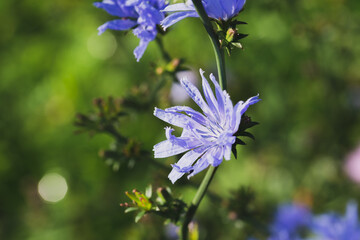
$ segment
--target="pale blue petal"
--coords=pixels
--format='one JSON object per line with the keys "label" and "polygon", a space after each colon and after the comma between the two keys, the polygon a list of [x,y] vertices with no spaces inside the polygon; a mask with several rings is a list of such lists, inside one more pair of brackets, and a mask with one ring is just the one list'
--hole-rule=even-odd
{"label": "pale blue petal", "polygon": [[175,136],[171,133],[175,130],[169,127],[167,127],[165,128],[166,132],[166,137],[172,144],[176,145],[189,149],[187,146],[187,144],[185,140],[180,138],[175,137]]}
{"label": "pale blue petal", "polygon": [[229,160],[231,159],[231,155],[232,145],[225,145],[224,148],[224,156],[225,160]]}
{"label": "pale blue petal", "polygon": [[214,85],[215,86],[215,90],[217,102],[219,111],[221,116],[224,116],[225,112],[225,97],[221,88],[219,84],[216,80],[213,74],[211,72],[210,77],[210,78]]}
{"label": "pale blue petal", "polygon": [[212,90],[207,80],[204,76],[204,72],[201,68],[200,71],[200,72],[202,79],[202,85],[206,101],[207,101],[209,107],[216,117],[218,121],[219,122],[220,122],[220,118],[217,101],[216,100]]}
{"label": "pale blue petal", "polygon": [[185,173],[179,171],[175,168],[173,168],[168,176],[168,177],[172,183],[173,184],[185,174]]}
{"label": "pale blue petal", "polygon": [[135,48],[133,54],[134,52],[135,57],[137,60],[137,62],[139,62],[145,51],[148,45],[151,40],[150,41],[148,40],[140,39],[140,41],[139,46],[138,46]]}
{"label": "pale blue petal", "polygon": [[210,120],[214,121],[215,119],[214,115],[211,110],[207,104],[204,100],[200,92],[199,91],[192,83],[185,79],[181,79],[180,82],[183,87],[186,91],[187,93],[202,110],[205,114]]}
{"label": "pale blue petal", "polygon": [[148,41],[149,42],[155,39],[155,38],[157,34],[156,25],[153,26],[142,24],[140,25],[139,25],[133,30],[133,34],[139,38],[144,41]]}
{"label": "pale blue petal", "polygon": [[184,3],[176,3],[178,4],[173,4],[168,6],[163,10],[161,11],[165,12],[169,12],[186,11],[196,11],[196,10],[193,5],[191,5]]}
{"label": "pale blue petal", "polygon": [[187,177],[188,179],[192,177],[198,173],[205,169],[210,165],[207,160],[208,156],[211,152],[207,151],[209,152],[205,152],[203,156],[197,161],[193,167],[191,174],[190,173]]}
{"label": "pale blue petal", "polygon": [[205,145],[206,145],[203,140],[201,136],[192,128],[186,128],[188,129],[184,129],[180,137],[180,138],[185,140],[187,143],[187,147],[191,149],[193,149],[200,146]]}
{"label": "pale blue petal", "polygon": [[[190,151],[183,155],[180,160],[176,163],[176,166],[181,169],[182,168],[188,168],[188,170],[190,170],[192,165],[206,150],[206,148],[198,148],[200,149]],[[185,172],[184,171],[180,171],[176,168],[173,168],[173,169],[168,176],[172,183],[174,183],[180,178],[183,176]]]}
{"label": "pale blue petal", "polygon": [[209,121],[207,119],[205,116],[197,111],[196,111],[189,107],[185,106],[176,106],[174,107],[173,107],[165,109],[165,111],[167,111],[172,112],[170,111],[179,112],[184,112],[190,116],[193,119],[199,123],[203,125],[207,125]]}
{"label": "pale blue petal", "polygon": [[140,24],[144,24],[148,26],[150,25],[155,26],[156,24],[160,24],[160,23],[164,18],[164,14],[154,7],[149,4],[142,2],[142,3],[136,6],[135,8],[138,14],[139,14],[138,21],[136,21]]}
{"label": "pale blue petal", "polygon": [[171,112],[165,111],[161,109],[155,108],[154,115],[160,119],[166,122],[171,124],[182,128],[186,128],[188,126],[191,119],[187,116],[183,114],[174,112]]}
{"label": "pale blue petal", "polygon": [[137,23],[135,21],[127,19],[119,19],[115,20],[109,21],[99,27],[98,28],[99,33],[98,34],[100,35],[108,29],[124,31],[124,30],[128,30],[135,26],[136,26]]}
{"label": "pale blue petal", "polygon": [[190,164],[190,166],[186,166],[182,168],[180,167],[176,164],[172,164],[170,165],[174,168],[172,169],[180,173],[187,173],[193,170],[193,168]]}
{"label": "pale blue petal", "polygon": [[166,131],[166,136],[167,138],[172,144],[180,146],[187,149],[193,149],[199,147],[201,144],[201,142],[197,139],[192,136],[186,137],[177,137],[171,134],[171,133],[175,130],[167,126]]}
{"label": "pale blue petal", "polygon": [[94,5],[95,7],[103,9],[113,16],[117,16],[122,18],[125,17],[129,17],[136,18],[136,14],[133,8],[131,7],[126,7],[118,4],[114,1],[110,0],[111,1],[95,2]]}
{"label": "pale blue petal", "polygon": [[225,126],[223,126],[227,129],[231,128],[231,125],[233,117],[233,105],[230,99],[230,97],[225,90],[223,91],[225,98],[225,117],[224,115],[225,121]]}
{"label": "pale blue petal", "polygon": [[236,104],[234,108],[234,113],[232,120],[231,127],[234,131],[235,133],[238,129],[239,125],[240,124],[242,115],[243,115],[250,105],[254,104],[260,101],[259,97],[258,95],[248,99],[245,103],[241,101]]}
{"label": "pale blue petal", "polygon": [[138,4],[140,4],[141,0],[126,0],[125,3],[125,5],[130,6],[134,6]]}
{"label": "pale blue petal", "polygon": [[155,158],[164,158],[176,155],[184,152],[190,150],[187,148],[185,148],[181,146],[173,144],[171,141],[167,140],[166,140],[157,144],[153,147],[154,155]]}
{"label": "pale blue petal", "polygon": [[217,167],[221,163],[223,159],[224,153],[223,147],[221,147],[217,146],[219,147],[214,147],[208,151],[211,151],[208,156],[208,163],[215,167]]}
{"label": "pale blue petal", "polygon": [[168,16],[163,20],[161,21],[161,25],[165,31],[168,27],[169,27],[181,20],[188,17],[198,17],[198,15],[196,11],[187,11],[185,12],[177,12],[172,14]]}
{"label": "pale blue petal", "polygon": [[180,128],[194,127],[194,128],[206,130],[206,128],[189,117],[184,114],[179,113],[175,112],[171,112],[165,111],[161,109],[155,108],[154,115],[160,119],[175,126],[182,127]]}

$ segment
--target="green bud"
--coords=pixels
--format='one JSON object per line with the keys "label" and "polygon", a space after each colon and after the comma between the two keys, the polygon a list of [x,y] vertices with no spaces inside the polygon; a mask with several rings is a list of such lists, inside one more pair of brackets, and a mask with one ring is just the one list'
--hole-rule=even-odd
{"label": "green bud", "polygon": [[236,34],[236,29],[230,28],[229,28],[226,33],[226,38],[225,36],[226,41],[230,43],[231,42],[233,41],[234,37]]}

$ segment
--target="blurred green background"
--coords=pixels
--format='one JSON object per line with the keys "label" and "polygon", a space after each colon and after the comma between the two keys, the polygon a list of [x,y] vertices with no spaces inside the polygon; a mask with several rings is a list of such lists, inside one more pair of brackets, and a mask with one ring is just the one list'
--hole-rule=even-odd
{"label": "blurred green background", "polygon": [[[1,0],[0,5],[0,104],[2,113],[0,123],[0,239],[54,240],[59,239],[166,239],[161,219],[154,217],[135,225],[132,213],[125,215],[118,204],[127,200],[123,192],[135,188],[142,190],[158,175],[155,185],[171,185],[162,169],[139,165],[130,170],[125,167],[114,173],[98,156],[98,149],[107,147],[113,140],[107,136],[74,135],[73,123],[77,112],[91,112],[93,97],[124,96],[129,89],[151,79],[152,64],[157,62],[161,55],[155,43],[151,43],[140,62],[137,64],[132,52],[139,40],[130,33],[109,32],[97,37],[96,27],[113,18],[103,11],[92,6],[92,1],[55,0],[51,1],[24,0],[20,1]],[[251,207],[260,216],[270,216],[277,204],[295,200],[307,204],[316,212],[334,210],[342,212],[348,199],[360,200],[359,186],[346,176],[343,165],[347,155],[360,144],[360,24],[360,2],[356,0],[265,0],[249,1],[239,19],[249,23],[240,30],[250,35],[243,42],[244,50],[235,51],[227,61],[229,89],[233,102],[246,99],[259,93],[263,100],[248,110],[250,117],[261,124],[251,130],[257,141],[247,141],[247,146],[238,148],[239,157],[221,165],[210,189],[226,198],[232,197],[232,192],[242,186],[251,187],[257,196]],[[164,38],[165,47],[171,56],[184,58],[195,71],[201,67],[209,74],[216,71],[212,48],[198,19],[188,19],[174,26]],[[202,239],[244,239],[246,224],[228,219],[226,201],[219,205],[206,198],[197,215]],[[125,133],[143,142],[144,148],[151,151],[153,145],[165,138],[163,128],[166,124],[155,118],[150,110],[128,116],[122,123]],[[64,199],[56,203],[43,201],[38,192],[40,178],[49,173],[58,173],[66,179],[68,189]],[[173,191],[188,201],[194,196],[195,189],[180,187],[188,180],[184,179],[172,187]],[[198,183],[204,177],[202,173],[190,180]],[[159,159],[168,165],[176,159]],[[163,107],[169,103],[159,103]]]}

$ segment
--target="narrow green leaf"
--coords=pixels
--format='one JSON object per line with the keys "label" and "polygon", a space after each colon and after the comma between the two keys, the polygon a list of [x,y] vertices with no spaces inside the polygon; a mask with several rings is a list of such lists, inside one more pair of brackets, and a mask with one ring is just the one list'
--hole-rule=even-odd
{"label": "narrow green leaf", "polygon": [[135,223],[136,223],[147,213],[144,211],[142,211],[138,213],[135,218]]}
{"label": "narrow green leaf", "polygon": [[134,207],[130,207],[124,210],[126,211],[123,212],[127,213],[138,210],[140,208]]}
{"label": "narrow green leaf", "polygon": [[241,43],[239,42],[232,42],[232,45],[238,48],[242,49],[243,47]]}

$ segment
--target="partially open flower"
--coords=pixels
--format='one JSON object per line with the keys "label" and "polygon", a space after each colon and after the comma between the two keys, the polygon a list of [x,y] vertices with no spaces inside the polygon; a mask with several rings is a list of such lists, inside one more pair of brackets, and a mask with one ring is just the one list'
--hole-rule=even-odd
{"label": "partially open flower", "polygon": [[[246,0],[202,0],[202,3],[208,16],[213,19],[227,21],[234,17],[243,9]],[[171,26],[181,20],[188,17],[199,17],[199,16],[191,0],[187,0],[186,3],[179,3],[170,5],[166,7],[163,11],[165,12],[172,13],[163,20],[161,24],[165,29]]]}

